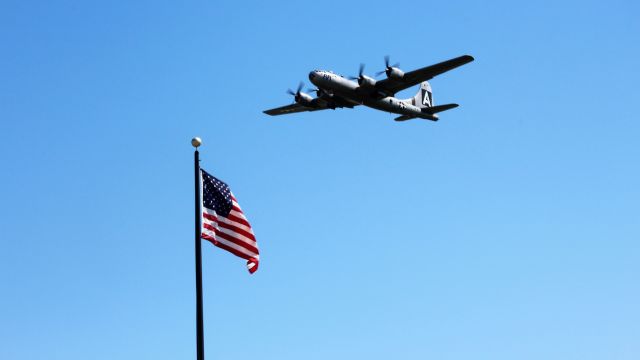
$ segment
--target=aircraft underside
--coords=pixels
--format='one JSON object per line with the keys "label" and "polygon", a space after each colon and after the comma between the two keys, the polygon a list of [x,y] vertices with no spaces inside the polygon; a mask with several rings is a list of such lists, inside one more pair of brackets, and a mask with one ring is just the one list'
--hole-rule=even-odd
{"label": "aircraft underside", "polygon": [[[288,93],[294,96],[295,103],[264,111],[267,115],[279,115],[318,110],[342,108],[352,108],[359,105],[363,105],[375,109],[401,115],[394,120],[403,121],[418,118],[436,121],[438,117],[436,113],[455,108],[457,104],[434,105],[431,87],[427,80],[445,72],[475,60],[471,56],[465,55],[405,73],[398,68],[399,64],[389,65],[389,58],[385,57],[386,69],[376,75],[386,73],[387,79],[377,80],[364,74],[364,64],[360,65],[359,76],[346,78],[330,71],[320,70],[314,70],[309,73],[309,80],[318,88],[310,90],[316,92],[317,98],[301,91],[304,85],[302,81],[295,92],[289,89]],[[418,92],[413,98],[405,99],[397,99],[394,94],[419,84]]]}
{"label": "aircraft underside", "polygon": [[434,114],[423,113],[420,108],[411,104],[411,99],[402,100],[397,98],[388,96],[380,98],[381,97],[375,97],[369,94],[363,94],[356,90],[348,89],[348,92],[341,88],[335,89],[323,89],[325,92],[344,99],[354,104],[363,105],[374,109],[396,114],[422,118],[436,121],[439,118]]}

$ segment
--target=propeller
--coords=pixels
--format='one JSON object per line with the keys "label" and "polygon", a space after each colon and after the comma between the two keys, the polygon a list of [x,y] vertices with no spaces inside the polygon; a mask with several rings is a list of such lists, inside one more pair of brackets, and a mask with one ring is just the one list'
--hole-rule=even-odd
{"label": "propeller", "polygon": [[361,78],[362,78],[365,66],[364,62],[363,64],[362,62],[359,67],[358,77],[352,76],[350,76],[349,79],[353,80],[357,80]]}
{"label": "propeller", "polygon": [[287,93],[293,96],[299,96],[300,92],[304,85],[305,84],[301,81],[298,86],[296,91],[294,92],[293,90],[289,89],[287,89]]}
{"label": "propeller", "polygon": [[294,96],[294,104],[296,101],[297,103],[300,98],[300,94],[302,89],[304,85],[305,84],[301,81],[298,86],[295,92],[289,88],[286,92],[287,92],[287,94]]}
{"label": "propeller", "polygon": [[400,66],[399,62],[392,65],[388,65],[390,64],[390,57],[391,56],[387,55],[384,57],[385,63],[385,69],[376,73],[376,76],[379,76],[390,71],[392,69],[390,68],[396,67],[396,68]]}

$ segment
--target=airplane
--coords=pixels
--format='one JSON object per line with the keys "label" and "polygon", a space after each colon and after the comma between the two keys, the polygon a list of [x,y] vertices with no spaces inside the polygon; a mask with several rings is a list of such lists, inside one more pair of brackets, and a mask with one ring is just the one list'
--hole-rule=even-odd
{"label": "airplane", "polygon": [[[385,55],[385,70],[378,72],[377,76],[386,74],[386,79],[377,80],[364,74],[364,64],[360,64],[358,76],[346,78],[331,71],[321,70],[314,70],[309,73],[309,80],[318,88],[309,90],[317,92],[316,98],[302,91],[303,85],[302,81],[295,92],[290,89],[286,92],[294,96],[295,103],[264,111],[265,114],[274,116],[309,111],[315,111],[327,109],[350,108],[360,105],[400,115],[394,121],[404,121],[418,118],[434,121],[439,119],[437,113],[457,107],[457,104],[434,105],[431,86],[427,81],[438,75],[473,61],[473,57],[469,55],[465,55],[405,73],[399,69],[399,64],[390,65],[390,57]],[[405,99],[399,99],[395,97],[396,93],[419,84],[419,91],[413,98]]]}

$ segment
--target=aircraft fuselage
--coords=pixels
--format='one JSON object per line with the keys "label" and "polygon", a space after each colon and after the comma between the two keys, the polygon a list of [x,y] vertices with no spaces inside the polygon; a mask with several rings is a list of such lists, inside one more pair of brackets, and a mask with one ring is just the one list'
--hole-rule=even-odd
{"label": "aircraft fuselage", "polygon": [[[376,75],[387,74],[385,79],[374,79],[364,73],[365,64],[360,64],[358,76],[346,78],[331,71],[321,70],[314,70],[309,73],[309,79],[317,88],[315,97],[302,91],[304,83],[300,82],[296,91],[288,88],[287,93],[294,96],[294,102],[288,105],[281,106],[263,111],[266,115],[275,116],[303,112],[342,108],[352,108],[362,105],[375,109],[401,115],[393,119],[400,122],[415,119],[438,120],[438,113],[458,107],[456,103],[435,105],[433,99],[433,92],[429,80],[448,71],[473,61],[473,57],[469,55],[464,55],[407,72],[400,69],[398,64],[391,65],[389,56],[385,56],[385,69]],[[417,93],[413,97],[406,99],[397,99],[395,94],[418,85]]]}
{"label": "aircraft fuselage", "polygon": [[397,114],[424,117],[432,117],[435,121],[438,116],[423,113],[419,107],[412,104],[412,99],[403,100],[390,96],[386,96],[377,92],[375,87],[362,86],[356,82],[331,72],[322,70],[315,70],[309,73],[309,78],[311,82],[319,88],[327,92],[336,94],[351,101],[355,104],[361,104],[372,108]]}

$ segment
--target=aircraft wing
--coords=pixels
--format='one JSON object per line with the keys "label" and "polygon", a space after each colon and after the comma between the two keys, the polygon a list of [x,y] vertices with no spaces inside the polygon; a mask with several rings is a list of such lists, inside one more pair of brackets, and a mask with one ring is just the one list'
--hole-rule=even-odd
{"label": "aircraft wing", "polygon": [[265,110],[264,113],[273,116],[289,114],[308,111],[313,111],[329,109],[340,108],[346,107],[347,108],[353,108],[355,105],[337,96],[333,97],[333,103],[332,107],[323,107],[319,106],[315,107],[309,107],[305,106],[295,103],[288,105],[276,108]]}
{"label": "aircraft wing", "polygon": [[306,107],[297,103],[284,106],[263,111],[264,113],[272,116],[288,114],[308,111],[312,111],[321,110],[320,108],[314,108]]}
{"label": "aircraft wing", "polygon": [[401,79],[388,78],[377,82],[375,87],[389,94],[393,94],[431,79],[436,76],[453,69],[468,63],[475,59],[469,55],[464,55],[459,57],[409,72],[405,73]]}

